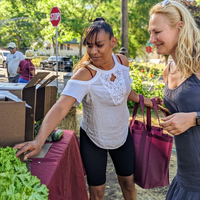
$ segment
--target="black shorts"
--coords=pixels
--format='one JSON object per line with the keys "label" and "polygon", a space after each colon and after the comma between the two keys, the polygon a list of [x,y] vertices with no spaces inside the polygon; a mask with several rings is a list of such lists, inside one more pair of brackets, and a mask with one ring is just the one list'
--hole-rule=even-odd
{"label": "black shorts", "polygon": [[95,145],[90,139],[82,128],[80,128],[80,145],[81,155],[86,172],[87,176],[88,185],[93,186],[98,186],[103,185],[106,181],[106,176],[107,156],[107,152],[109,152],[115,168],[116,174],[120,176],[129,176],[133,174],[134,172],[134,146],[132,137],[130,131],[129,131],[126,142],[120,147],[116,149],[112,150],[103,149]]}

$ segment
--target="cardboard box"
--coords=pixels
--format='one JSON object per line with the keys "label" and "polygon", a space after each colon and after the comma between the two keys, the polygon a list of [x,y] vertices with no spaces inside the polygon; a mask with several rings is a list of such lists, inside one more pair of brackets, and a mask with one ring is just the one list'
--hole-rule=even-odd
{"label": "cardboard box", "polygon": [[7,90],[21,99],[31,106],[31,109],[26,107],[25,127],[25,141],[29,141],[33,140],[34,136],[34,124],[35,118],[36,98],[36,85],[42,81],[49,73],[50,72],[38,72],[28,84],[24,83],[0,83],[0,90]]}
{"label": "cardboard box", "polygon": [[3,147],[9,146],[13,147],[15,144],[20,143],[25,141],[25,122],[26,106],[25,108],[26,102],[24,101],[16,102],[6,97],[6,95],[2,98],[0,98],[0,111],[1,109],[0,116],[0,146]]}
{"label": "cardboard box", "polygon": [[59,76],[56,75],[54,75],[50,77],[38,88],[37,89],[37,98],[36,103],[35,120],[37,121],[44,117],[51,108],[56,102],[58,88],[55,86],[49,86],[47,85]]}

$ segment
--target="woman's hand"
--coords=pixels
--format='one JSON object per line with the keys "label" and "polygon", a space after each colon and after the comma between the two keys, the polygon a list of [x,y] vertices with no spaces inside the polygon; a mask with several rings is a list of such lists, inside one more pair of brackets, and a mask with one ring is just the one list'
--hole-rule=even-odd
{"label": "woman's hand", "polygon": [[163,99],[162,101],[161,97],[157,96],[156,98],[155,96],[156,103],[159,105],[163,105]]}
{"label": "woman's hand", "polygon": [[154,97],[150,99],[151,103],[149,106],[147,105],[145,105],[149,107],[153,109],[154,109],[154,105],[152,99],[155,99],[157,105],[162,105],[163,104],[163,100],[158,96],[156,97]]}
{"label": "woman's hand", "polygon": [[193,113],[176,113],[171,115],[167,117],[162,118],[162,120],[165,122],[160,123],[160,126],[169,133],[173,135],[178,135],[184,132],[190,128],[190,127],[195,126],[196,126],[196,124],[195,120],[197,115],[196,112],[191,112]]}
{"label": "woman's hand", "polygon": [[33,140],[33,141],[21,143],[16,145],[12,148],[17,149],[18,149],[18,151],[16,155],[17,157],[26,152],[29,152],[24,156],[24,160],[25,160],[33,156],[38,154],[40,151],[43,145],[43,143],[42,143],[38,140]]}
{"label": "woman's hand", "polygon": [[161,97],[157,96],[158,97],[154,97],[156,101],[157,105],[163,105],[163,99],[162,101]]}
{"label": "woman's hand", "polygon": [[16,155],[17,156],[18,156],[25,152],[30,151],[25,155],[24,159],[30,158],[31,157],[39,153],[41,149],[47,138],[50,134],[57,126],[63,118],[67,115],[69,111],[76,101],[76,99],[70,96],[62,95],[61,96],[59,99],[48,112],[45,117],[43,121],[39,131],[36,137],[33,141],[21,143],[14,146],[14,149],[18,149],[19,150]]}

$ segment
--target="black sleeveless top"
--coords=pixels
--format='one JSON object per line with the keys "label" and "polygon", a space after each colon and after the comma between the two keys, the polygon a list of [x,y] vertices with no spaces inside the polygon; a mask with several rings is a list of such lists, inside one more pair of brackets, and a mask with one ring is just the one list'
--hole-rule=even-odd
{"label": "black sleeveless top", "polygon": [[[175,199],[186,200],[200,200],[200,126],[190,127],[187,131],[175,137],[174,135],[177,154],[177,174],[175,178],[172,183],[168,192],[167,199],[171,200]],[[200,111],[200,81],[195,74],[193,74],[176,88],[171,90],[168,86],[168,80],[167,80],[164,91],[164,103],[166,107],[173,113],[182,112],[195,112]]]}

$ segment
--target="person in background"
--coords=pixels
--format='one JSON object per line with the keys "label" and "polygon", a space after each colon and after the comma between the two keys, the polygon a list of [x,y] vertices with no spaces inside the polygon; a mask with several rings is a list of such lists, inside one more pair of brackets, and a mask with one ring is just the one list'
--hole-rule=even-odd
{"label": "person in background", "polygon": [[125,47],[121,47],[119,51],[118,52],[119,54],[126,55],[127,52],[128,54],[128,52]]}
{"label": "person in background", "polygon": [[[79,63],[77,69],[72,77],[68,82],[57,102],[46,115],[41,126],[39,133],[33,141],[15,145],[14,149],[19,149],[16,155],[17,156],[28,150],[31,152],[25,155],[25,159],[37,154],[40,150],[49,134],[53,131],[58,124],[66,115],[74,104],[77,105],[82,101],[83,109],[83,116],[80,129],[80,149],[81,155],[87,176],[87,181],[89,186],[90,200],[103,200],[105,190],[107,157],[109,152],[114,164],[118,180],[122,190],[123,195],[126,200],[136,200],[137,198],[134,182],[134,149],[133,140],[129,128],[129,111],[127,105],[127,99],[139,103],[139,95],[131,90],[131,86],[132,80],[129,75],[128,59],[122,55],[116,56],[112,53],[113,49],[117,44],[117,40],[114,36],[111,26],[105,21],[100,19],[95,21],[90,27],[86,29],[84,42],[87,52]],[[146,106],[153,107],[153,103],[150,99],[144,98],[144,102]]]}
{"label": "person in background", "polygon": [[177,155],[177,173],[170,186],[166,199],[169,200],[200,200],[200,150],[199,146],[200,142],[200,33],[196,23],[187,8],[186,8],[179,2],[171,0],[166,0],[151,7],[149,25],[150,38],[150,42],[155,45],[157,54],[172,55],[173,61],[166,65],[163,74],[165,84],[164,95],[164,103],[167,109],[171,111],[172,115],[163,118],[163,122],[159,124],[164,128],[163,129],[174,135]]}
{"label": "person in background", "polygon": [[20,76],[21,75],[17,73],[17,71],[20,61],[24,60],[24,57],[22,53],[16,50],[16,44],[14,42],[10,42],[8,46],[8,48],[10,52],[7,56],[6,63],[8,79],[8,81],[13,83],[17,83]]}
{"label": "person in background", "polygon": [[18,82],[21,83],[28,83],[35,75],[35,68],[32,62],[30,61],[34,58],[35,58],[34,52],[31,50],[26,50],[25,55],[25,60],[22,60],[19,64],[19,66],[17,72],[21,74],[20,75]]}

